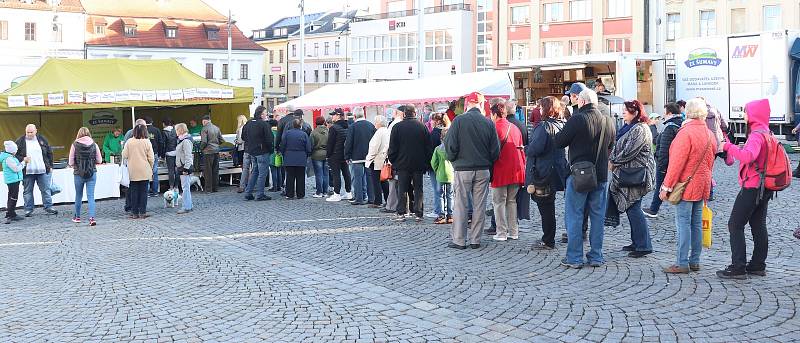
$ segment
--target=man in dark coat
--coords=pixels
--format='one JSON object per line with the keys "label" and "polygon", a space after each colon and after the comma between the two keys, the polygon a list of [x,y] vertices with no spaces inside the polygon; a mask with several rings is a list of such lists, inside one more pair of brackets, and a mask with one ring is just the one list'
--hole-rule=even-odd
{"label": "man in dark coat", "polygon": [[[246,195],[245,200],[271,200],[271,197],[266,195],[264,190],[267,177],[269,173],[269,162],[270,156],[274,151],[272,128],[267,120],[267,114],[263,106],[259,106],[256,111],[252,120],[248,121],[242,129],[242,138],[244,142],[245,151],[252,161],[252,167],[245,191]],[[252,196],[254,188],[256,191],[256,197]]]}
{"label": "man in dark coat", "polygon": [[[664,129],[658,136],[655,155],[656,159],[656,185],[654,189],[660,189],[666,174],[669,163],[669,149],[672,142],[676,136],[683,122],[679,106],[675,103],[670,103],[665,106],[665,116]],[[654,218],[658,217],[658,212],[662,203],[662,201],[656,193],[653,198],[650,207],[642,210],[647,217]]]}
{"label": "man in dark coat", "polygon": [[[327,146],[327,157],[330,168],[333,181],[334,194],[327,198],[326,201],[335,202],[352,199],[351,186],[352,179],[350,171],[345,159],[344,151],[347,132],[349,125],[341,109],[338,109],[330,114],[333,122],[329,130]],[[341,193],[342,177],[344,177],[345,189],[345,193]]]}
{"label": "man in dark coat", "polygon": [[349,126],[347,133],[344,152],[345,160],[351,163],[353,171],[353,184],[354,198],[353,205],[365,205],[367,202],[367,196],[369,192],[370,203],[373,201],[368,184],[369,175],[370,171],[365,166],[366,158],[369,148],[369,143],[376,130],[375,126],[366,119],[362,108],[356,108],[354,111],[354,123]]}
{"label": "man in dark coat", "polygon": [[408,203],[403,196],[408,193],[410,188],[413,187],[414,205],[413,211],[417,221],[423,221],[423,175],[430,167],[430,162],[433,150],[427,128],[416,117],[416,108],[412,105],[405,105],[402,110],[404,114],[403,120],[395,125],[390,134],[390,142],[388,152],[388,158],[398,176],[399,192],[400,196],[395,220],[404,222],[408,207]]}
{"label": "man in dark coat", "polygon": [[153,125],[153,119],[149,117],[145,118],[148,133],[148,137],[152,146],[154,154],[153,175],[153,179],[149,186],[149,197],[155,197],[159,196],[159,188],[160,182],[158,178],[158,161],[160,157],[165,157],[166,151],[166,140],[162,131]]}

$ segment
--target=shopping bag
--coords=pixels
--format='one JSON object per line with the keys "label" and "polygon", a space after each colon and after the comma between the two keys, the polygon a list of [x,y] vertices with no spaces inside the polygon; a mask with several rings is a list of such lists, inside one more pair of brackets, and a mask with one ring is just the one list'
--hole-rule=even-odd
{"label": "shopping bag", "polygon": [[126,163],[124,163],[120,166],[119,170],[120,176],[120,185],[124,187],[129,187],[130,183],[130,180],[129,171]]}
{"label": "shopping bag", "polygon": [[51,196],[53,196],[60,193],[62,190],[62,189],[58,184],[53,182],[52,177],[52,173],[50,176],[50,187],[49,185]]}
{"label": "shopping bag", "polygon": [[281,153],[277,152],[273,155],[274,162],[273,160],[273,165],[277,167],[281,167],[283,164],[283,158]]}
{"label": "shopping bag", "polygon": [[713,217],[713,212],[708,206],[704,204],[702,215],[702,243],[704,248],[710,248],[712,245],[712,239]]}
{"label": "shopping bag", "polygon": [[392,168],[391,164],[385,164],[382,168],[380,174],[380,181],[383,182],[392,179]]}

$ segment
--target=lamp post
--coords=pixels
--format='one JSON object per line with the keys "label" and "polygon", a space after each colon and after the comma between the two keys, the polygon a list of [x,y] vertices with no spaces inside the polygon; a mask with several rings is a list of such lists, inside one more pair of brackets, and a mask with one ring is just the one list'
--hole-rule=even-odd
{"label": "lamp post", "polygon": [[304,96],[305,80],[305,73],[304,69],[305,51],[304,41],[305,33],[305,25],[304,4],[304,0],[300,0],[299,6],[300,12],[300,73],[299,96]]}
{"label": "lamp post", "polygon": [[227,26],[228,30],[227,47],[228,60],[227,69],[227,85],[230,86],[231,84],[231,73],[232,67],[231,63],[232,59],[232,32],[231,25],[236,22],[232,20],[230,8],[229,11]]}
{"label": "lamp post", "polygon": [[417,38],[418,42],[417,65],[417,78],[420,79],[424,77],[423,63],[425,55],[424,34],[425,31],[424,26],[424,6],[423,1],[417,0],[418,19],[418,23]]}

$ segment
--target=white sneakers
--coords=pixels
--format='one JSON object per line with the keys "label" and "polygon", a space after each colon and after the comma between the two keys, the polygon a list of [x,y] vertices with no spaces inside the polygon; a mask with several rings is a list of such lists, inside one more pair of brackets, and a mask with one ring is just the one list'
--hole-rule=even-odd
{"label": "white sneakers", "polygon": [[327,198],[326,201],[329,202],[338,202],[344,199],[339,195],[340,194],[335,193],[334,194]]}
{"label": "white sneakers", "polygon": [[500,236],[496,234],[492,236],[492,239],[496,241],[506,241],[507,239],[507,237]]}
{"label": "white sneakers", "polygon": [[341,196],[341,200],[350,200],[354,199],[352,192],[348,192],[350,193],[343,193],[345,194]]}
{"label": "white sneakers", "polygon": [[430,212],[426,214],[425,217],[430,218],[438,218],[439,216],[439,215],[433,212]]}
{"label": "white sneakers", "polygon": [[325,196],[322,194],[314,194],[313,193],[312,198],[322,198]]}

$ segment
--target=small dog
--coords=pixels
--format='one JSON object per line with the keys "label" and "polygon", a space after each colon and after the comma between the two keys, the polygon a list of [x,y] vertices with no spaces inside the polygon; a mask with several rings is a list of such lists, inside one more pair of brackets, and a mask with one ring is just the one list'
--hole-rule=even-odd
{"label": "small dog", "polygon": [[164,192],[163,197],[165,205],[165,208],[174,208],[178,206],[182,200],[182,197],[180,193],[177,188],[167,190],[168,191]]}
{"label": "small dog", "polygon": [[190,187],[192,186],[196,186],[201,192],[204,191],[202,184],[199,177],[194,175],[191,175],[189,176],[190,180]]}

